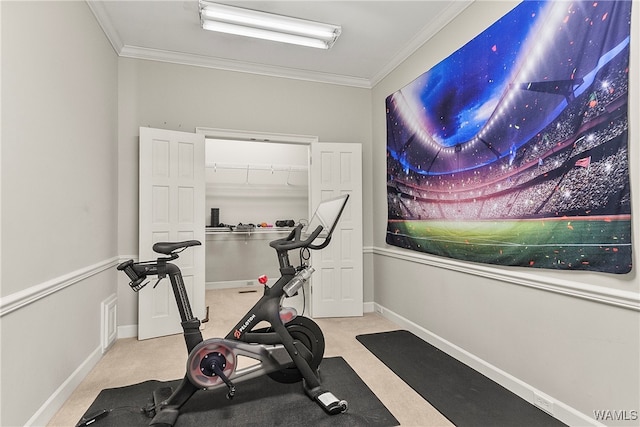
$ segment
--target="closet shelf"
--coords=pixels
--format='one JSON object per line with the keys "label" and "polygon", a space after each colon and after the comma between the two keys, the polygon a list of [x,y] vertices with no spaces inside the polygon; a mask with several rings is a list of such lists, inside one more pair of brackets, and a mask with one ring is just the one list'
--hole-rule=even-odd
{"label": "closet shelf", "polygon": [[249,230],[241,229],[243,230],[233,230],[228,227],[206,227],[205,232],[206,235],[227,234],[249,235],[254,234],[262,234],[285,233],[289,233],[294,227],[257,227],[253,229]]}
{"label": "closet shelf", "polygon": [[207,169],[212,169],[213,171],[220,170],[235,170],[258,171],[269,171],[274,172],[278,171],[291,172],[304,172],[308,171],[308,167],[299,165],[258,164],[247,163],[208,163],[205,165]]}
{"label": "closet shelf", "polygon": [[299,165],[265,164],[247,163],[214,163],[206,163],[207,175],[207,184],[253,184],[274,186],[299,187],[308,188],[307,177],[309,169],[307,166]]}

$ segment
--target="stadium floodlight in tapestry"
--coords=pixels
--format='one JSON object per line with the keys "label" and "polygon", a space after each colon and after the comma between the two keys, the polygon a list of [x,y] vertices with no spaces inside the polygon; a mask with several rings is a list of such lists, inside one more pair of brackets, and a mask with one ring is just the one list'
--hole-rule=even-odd
{"label": "stadium floodlight in tapestry", "polygon": [[475,262],[554,269],[574,269],[626,274],[631,268],[631,212],[628,151],[628,90],[631,1],[547,2],[525,1],[459,50],[386,100],[387,116],[388,220],[387,243],[408,249]]}

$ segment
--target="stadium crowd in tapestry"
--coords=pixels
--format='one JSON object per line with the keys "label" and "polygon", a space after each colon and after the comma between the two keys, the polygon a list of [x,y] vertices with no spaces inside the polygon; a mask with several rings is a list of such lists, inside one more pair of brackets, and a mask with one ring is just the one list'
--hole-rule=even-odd
{"label": "stadium crowd in tapestry", "polygon": [[388,216],[387,243],[401,247],[474,262],[558,269],[577,269],[626,274],[631,268],[631,210],[628,150],[628,89],[631,1],[601,2],[525,2],[439,64],[402,89],[387,97],[387,170]]}

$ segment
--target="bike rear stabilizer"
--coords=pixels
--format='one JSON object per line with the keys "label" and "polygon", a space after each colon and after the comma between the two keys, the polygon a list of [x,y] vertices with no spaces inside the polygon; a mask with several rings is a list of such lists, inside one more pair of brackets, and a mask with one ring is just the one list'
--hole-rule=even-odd
{"label": "bike rear stabilizer", "polygon": [[304,387],[306,394],[320,405],[328,414],[333,415],[346,412],[348,409],[348,405],[347,401],[338,399],[334,394],[319,387],[310,390],[305,383]]}

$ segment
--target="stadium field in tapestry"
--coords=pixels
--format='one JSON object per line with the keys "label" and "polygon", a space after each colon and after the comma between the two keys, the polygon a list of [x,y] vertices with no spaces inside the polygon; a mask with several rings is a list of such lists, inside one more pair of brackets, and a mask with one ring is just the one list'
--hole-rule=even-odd
{"label": "stadium field in tapestry", "polygon": [[628,96],[631,1],[538,2],[525,1],[457,51],[386,100],[387,130],[387,192],[388,208],[387,243],[407,249],[474,262],[525,267],[627,273],[632,269],[631,214],[628,147]]}

